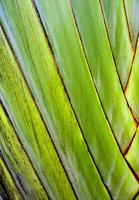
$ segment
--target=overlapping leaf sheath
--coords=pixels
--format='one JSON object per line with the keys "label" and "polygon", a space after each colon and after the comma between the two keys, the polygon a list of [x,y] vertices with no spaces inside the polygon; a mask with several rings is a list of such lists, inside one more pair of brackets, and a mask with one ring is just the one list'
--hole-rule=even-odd
{"label": "overlapping leaf sheath", "polygon": [[[127,166],[127,171],[125,171],[126,165],[125,161],[121,155],[119,150],[105,117],[96,93],[88,67],[83,52],[75,24],[70,6],[69,1],[42,1],[44,0],[39,1],[35,0],[38,9],[46,31],[51,42],[55,57],[58,64],[59,69],[67,89],[71,102],[76,114],[78,119],[84,135],[88,143],[90,149],[98,168],[104,180],[110,191],[115,199],[122,199],[125,193],[128,192],[127,184],[130,182],[125,179],[131,175],[127,175],[130,171]],[[125,177],[121,180],[120,176]],[[132,122],[132,119],[129,112],[129,115]],[[131,197],[128,193],[129,199]],[[128,113],[128,109],[126,106],[127,111]],[[131,190],[131,185],[129,187]],[[123,187],[126,185],[126,188]],[[120,88],[120,84],[118,87]],[[124,101],[123,96],[122,99]],[[124,179],[126,183],[125,185]],[[81,2],[80,5],[81,8]]]}
{"label": "overlapping leaf sheath", "polygon": [[[89,199],[93,198],[100,199],[109,199],[109,194],[108,194],[89,154],[76,119],[73,113],[58,74],[44,35],[30,1],[27,0],[22,3],[19,1],[3,1],[4,8],[1,13],[1,20],[23,70],[35,97],[49,130],[58,152],[60,156],[77,195],[81,199]],[[10,63],[2,68],[1,73],[2,78],[1,83],[2,98],[9,113],[12,113],[12,120],[17,131],[31,159],[35,166],[39,165],[36,170],[48,191],[52,199],[75,199],[59,165],[54,157],[54,153],[51,148],[47,149],[50,142],[46,137],[47,132],[44,133],[44,127],[30,98],[26,87],[17,66],[13,60],[13,59],[8,49],[4,61],[9,54]],[[50,177],[50,182],[46,183],[49,179]],[[38,127],[40,129],[33,130]],[[31,152],[29,148],[33,148]],[[34,156],[38,154],[38,158]],[[56,162],[51,163],[52,160]],[[50,186],[51,192],[49,189]]]}
{"label": "overlapping leaf sheath", "polygon": [[[130,106],[133,112],[133,114],[138,122],[139,122],[139,87],[138,88],[139,84],[139,41],[137,44],[137,47],[135,55],[133,62],[133,64],[131,74],[129,78],[129,81],[126,90],[126,96]],[[139,177],[139,164],[138,160],[139,152],[139,128],[136,133],[135,137],[128,152],[127,153],[126,157],[128,161],[131,165]]]}
{"label": "overlapping leaf sheath", "polygon": [[128,21],[129,26],[130,30],[130,34],[131,34],[132,41],[134,48],[135,48],[137,40],[137,38],[139,30],[139,1],[137,0],[124,0],[126,10]]}
{"label": "overlapping leaf sheath", "polygon": [[139,80],[139,41],[137,44],[137,48],[135,53],[135,57],[134,57],[132,69],[131,74],[129,78],[129,80],[126,90],[126,96],[133,113],[133,114],[138,122],[139,122],[139,94],[138,90]]}
{"label": "overlapping leaf sheath", "polygon": [[125,87],[127,82],[131,67],[132,63],[133,55],[132,43],[131,42],[130,35],[126,18],[126,13],[124,8],[124,4],[122,0],[101,0],[103,10],[106,22],[107,27],[108,35],[109,36],[116,64],[117,69],[124,89]]}
{"label": "overlapping leaf sheath", "polygon": [[[60,163],[52,143],[49,137],[45,127],[32,99],[19,70],[12,54],[7,43],[3,34],[2,30],[0,30],[0,97],[2,101],[17,132],[18,136],[30,158],[40,178],[48,192],[50,197],[58,199],[64,198],[75,199],[75,197],[66,176],[62,167]],[[60,176],[60,182],[58,181]],[[62,191],[64,186],[64,192]]]}
{"label": "overlapping leaf sheath", "polygon": [[138,160],[139,152],[139,129],[138,129],[134,139],[131,145],[131,146],[128,151],[126,155],[126,158],[134,170],[138,177],[139,177],[139,164]]}
{"label": "overlapping leaf sheath", "polygon": [[[139,151],[139,132],[134,117],[138,120],[138,90],[137,85],[139,81],[138,58],[138,47],[134,59],[135,45],[135,35],[134,28],[137,15],[129,20],[131,13],[130,1],[110,0],[33,0],[0,0],[0,102],[0,151],[1,155],[0,166],[0,177],[2,177],[0,192],[1,197],[7,199],[30,199],[75,200],[107,200],[111,199],[120,200],[131,200],[137,198],[137,193],[139,189],[137,175],[139,175],[138,155]],[[130,34],[134,42],[133,49]],[[138,3],[134,0],[132,6]],[[125,158],[122,152],[126,153]],[[132,61],[134,57],[133,68]],[[124,88],[126,92],[125,97]]]}
{"label": "overlapping leaf sheath", "polygon": [[[80,6],[78,6],[78,0],[71,0],[72,4],[75,15],[81,36],[84,48],[88,61],[91,72],[94,79],[97,90],[104,109],[115,135],[118,142],[123,152],[126,148],[130,142],[136,129],[135,124],[129,109],[126,101],[119,81],[110,46],[107,36],[102,14],[100,6],[99,1],[93,0],[81,1]],[[91,23],[92,24],[88,25],[89,18]]]}
{"label": "overlapping leaf sheath", "polygon": [[14,131],[6,117],[1,107],[0,108],[0,131],[1,129],[0,138],[0,150],[3,158],[7,164],[8,168],[12,175],[24,198],[24,199],[28,199],[32,200],[32,199],[36,200],[40,199],[48,199],[46,194],[34,171],[25,153],[16,136]]}

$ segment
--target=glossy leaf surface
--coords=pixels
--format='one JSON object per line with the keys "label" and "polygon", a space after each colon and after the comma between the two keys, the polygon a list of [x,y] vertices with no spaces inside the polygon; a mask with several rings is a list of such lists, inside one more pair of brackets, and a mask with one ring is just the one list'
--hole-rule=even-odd
{"label": "glossy leaf surface", "polygon": [[[103,184],[91,158],[89,154],[81,133],[67,98],[61,81],[59,77],[46,40],[32,6],[28,1],[22,6],[14,1],[15,5],[20,6],[20,11],[24,18],[20,17],[17,7],[10,7],[11,3],[8,1],[4,1],[5,8],[10,9],[11,12],[5,13],[6,9],[2,12],[1,18],[10,40],[15,48],[14,48],[27,79],[31,82],[34,96],[40,108],[53,140],[56,147],[68,174],[69,177],[77,194],[81,199],[94,197],[95,198],[102,198],[109,199],[109,196]],[[72,199],[73,197],[70,191],[66,191],[66,178],[63,177],[61,184],[65,182],[65,186],[59,185],[56,186],[56,194],[53,192],[57,199],[66,198]],[[15,107],[19,109],[17,105],[12,100],[12,94],[9,94],[8,83],[4,82],[3,91],[3,96],[11,102],[11,108]],[[21,127],[25,134],[27,134],[27,130],[25,130],[21,115],[23,111],[19,112],[18,116],[13,110],[16,120],[20,117],[19,123],[22,121]],[[17,66],[15,66],[15,71],[12,71],[12,67],[9,67],[10,73],[12,78],[17,70]],[[8,28],[5,20],[8,13],[10,13],[9,24]],[[47,147],[48,141],[44,138],[40,139],[40,143],[44,142]],[[36,40],[37,35],[42,36],[37,41],[34,46],[32,45]],[[21,86],[19,81],[15,80],[19,90]],[[22,90],[20,90],[20,100],[24,98],[22,94]],[[58,174],[62,173],[59,168],[60,172],[55,175],[58,182]],[[96,192],[96,186],[99,185],[99,192]],[[34,22],[35,26],[31,26],[30,20]],[[47,178],[48,175],[44,174],[42,179]],[[37,147],[38,150],[42,148],[42,144]],[[58,164],[55,163],[53,168],[58,167]],[[58,183],[55,181],[49,183],[53,184]],[[25,109],[24,113],[25,117],[27,112]],[[63,194],[63,187],[65,187],[65,191]],[[28,8],[30,8],[30,13],[28,13]],[[24,22],[27,26],[22,26]],[[26,36],[25,38],[24,31],[26,31]],[[42,130],[42,124],[41,126],[39,130]],[[87,182],[87,188],[84,186]],[[36,117],[37,113],[32,116]],[[36,127],[34,122],[33,128]],[[21,26],[21,30],[17,29]],[[84,156],[84,160],[80,158]],[[16,35],[16,40],[13,39]],[[39,143],[36,140],[36,145]],[[50,159],[53,156],[49,155]],[[4,14],[5,18],[2,18]],[[12,30],[12,32],[7,32]]]}
{"label": "glossy leaf surface", "polygon": [[137,40],[139,29],[139,1],[137,0],[124,0],[125,5],[126,9],[127,16],[129,25],[130,31],[131,36],[134,47],[135,48]]}
{"label": "glossy leaf surface", "polygon": [[[39,176],[47,190],[50,196],[56,196],[57,198],[61,198],[61,196],[69,196],[69,199],[75,199],[75,198],[63,169],[60,163],[52,143],[49,137],[45,127],[36,107],[29,93],[28,89],[25,84],[25,82],[19,70],[12,54],[7,43],[1,29],[0,36],[0,52],[1,50],[0,59],[0,96],[3,103],[16,130],[18,135],[26,150],[37,172],[38,172]],[[59,184],[59,176],[62,178]],[[63,193],[63,187],[66,188]]]}
{"label": "glossy leaf surface", "polygon": [[114,1],[108,0],[101,0],[102,5],[105,18],[107,27],[108,35],[109,36],[112,49],[116,65],[117,70],[119,74],[122,84],[123,88],[125,88],[127,82],[131,67],[132,63],[133,55],[134,53],[132,47],[132,43],[130,38],[130,34],[128,28],[128,23],[126,18],[126,14],[123,1],[119,0],[112,0]]}
{"label": "glossy leaf surface", "polygon": [[[69,3],[70,2],[66,1],[62,4],[60,0],[56,2],[54,1],[47,1],[47,3],[42,0],[40,1],[35,1],[38,9],[46,31],[50,40],[59,69],[65,84],[72,104],[82,129],[85,137],[88,143],[90,150],[100,172],[104,180],[110,191],[115,198],[122,198],[123,189],[122,186],[119,187],[117,183],[120,181],[119,176],[114,178],[115,174],[122,174],[124,177],[122,167],[127,165],[121,155],[110,129],[105,117],[94,86],[83,51],[73,17],[71,8]],[[70,46],[67,46],[67,41],[70,41]],[[116,172],[113,175],[113,169]],[[103,162],[103,158],[106,161],[108,162]],[[70,82],[67,80],[71,80]],[[122,192],[120,189],[122,188]]]}
{"label": "glossy leaf surface", "polygon": [[[138,48],[132,48],[131,35],[131,29],[130,20],[137,18],[133,16],[129,20],[129,9],[127,3],[132,9],[136,1],[128,2],[117,0],[110,1],[100,0],[32,0],[0,0],[0,100],[1,104],[0,111],[0,148],[1,158],[0,167],[1,185],[1,197],[11,199],[13,192],[16,199],[21,199],[82,200],[107,200],[111,199],[120,200],[131,200],[136,198],[139,190],[138,179],[138,133],[137,129],[138,125],[138,72],[135,66],[138,66]],[[131,61],[134,57],[133,67]]]}

